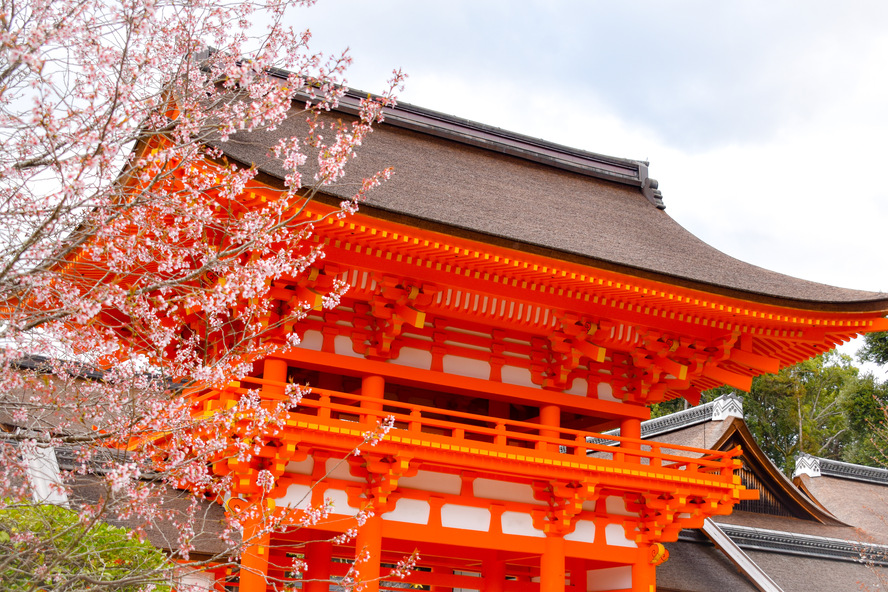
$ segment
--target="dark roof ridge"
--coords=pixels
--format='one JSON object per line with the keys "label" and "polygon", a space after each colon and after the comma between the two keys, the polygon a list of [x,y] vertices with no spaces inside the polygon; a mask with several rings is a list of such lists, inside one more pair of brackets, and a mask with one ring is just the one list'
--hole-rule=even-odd
{"label": "dark roof ridge", "polygon": [[[722,523],[717,524],[740,548],[780,553],[888,566],[888,545],[880,545],[857,541],[744,526]],[[678,537],[683,540],[698,542],[709,541],[699,530],[683,530]]]}
{"label": "dark roof ridge", "polygon": [[[648,176],[649,162],[610,156],[575,148],[406,103],[400,102],[394,107],[384,108],[384,123],[393,126],[520,158],[571,172],[641,188],[646,198],[659,209],[665,209],[657,181]],[[372,94],[353,89],[347,89],[345,94],[333,110],[356,116],[360,108],[359,102]]]}
{"label": "dark roof ridge", "polygon": [[[732,392],[721,396],[710,402],[646,421],[641,423],[641,438],[648,438],[668,433],[710,421],[721,421],[730,417],[743,417],[742,400],[739,396]],[[620,436],[620,428],[602,433],[609,436]],[[617,445],[611,441],[602,441],[601,444],[610,445]]]}
{"label": "dark roof ridge", "polygon": [[796,467],[793,475],[794,479],[803,474],[813,477],[825,476],[859,481],[881,485],[888,485],[888,469],[873,467],[818,457],[805,453],[803,453],[796,458]]}

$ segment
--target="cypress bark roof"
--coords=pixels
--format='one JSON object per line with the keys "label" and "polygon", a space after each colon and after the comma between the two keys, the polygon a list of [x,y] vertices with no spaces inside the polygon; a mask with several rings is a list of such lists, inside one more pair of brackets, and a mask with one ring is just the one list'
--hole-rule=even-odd
{"label": "cypress bark roof", "polygon": [[[865,311],[888,310],[888,294],[833,287],[780,274],[732,258],[695,237],[661,209],[656,182],[648,178],[645,162],[613,158],[576,150],[409,106],[387,111],[386,119],[361,147],[342,184],[324,190],[336,198],[352,196],[363,178],[391,165],[396,170],[392,179],[372,191],[363,212],[437,230],[646,278],[748,300],[812,310]],[[280,138],[299,133],[304,124],[300,117],[291,117],[275,132],[259,131],[237,135],[219,146],[229,158],[258,169],[278,182],[286,174],[279,161],[269,155],[269,150]],[[355,109],[352,94],[331,117],[344,118]],[[303,178],[310,180],[316,160],[310,154]]]}

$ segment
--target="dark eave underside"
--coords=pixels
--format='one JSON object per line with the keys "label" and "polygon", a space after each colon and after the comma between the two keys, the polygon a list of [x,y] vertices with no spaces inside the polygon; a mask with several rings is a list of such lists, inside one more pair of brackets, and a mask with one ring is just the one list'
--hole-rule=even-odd
{"label": "dark eave underside", "polygon": [[[734,259],[701,241],[648,200],[639,187],[647,173],[645,164],[575,151],[427,111],[397,110],[398,124],[380,125],[360,149],[342,184],[324,189],[335,198],[352,196],[362,178],[392,165],[395,171],[392,179],[371,192],[364,213],[432,230],[635,276],[750,301],[802,309],[844,312],[888,311],[888,294],[845,289],[790,277]],[[220,146],[229,158],[258,169],[278,182],[286,173],[268,151],[282,137],[299,134],[304,125],[299,117],[292,117],[273,132],[259,131],[238,135]],[[606,163],[616,168],[624,167],[625,178],[580,172],[557,163],[552,153],[563,153],[557,158],[583,162],[596,170]],[[503,150],[460,137],[507,139],[514,149]],[[302,176],[307,183],[311,180],[317,160],[311,154]],[[541,154],[536,161],[519,155],[520,150]],[[633,164],[638,166],[635,179],[629,172]]]}

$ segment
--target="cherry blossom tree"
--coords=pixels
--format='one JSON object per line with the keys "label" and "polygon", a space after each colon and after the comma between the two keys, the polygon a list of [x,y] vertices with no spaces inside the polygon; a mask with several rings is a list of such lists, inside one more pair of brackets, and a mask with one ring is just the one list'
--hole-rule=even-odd
{"label": "cherry blossom tree", "polygon": [[[128,526],[134,537],[164,537],[174,563],[126,572],[126,590],[169,584],[181,575],[183,561],[200,568],[236,560],[242,540],[237,521],[224,519],[207,534],[201,526],[218,519],[212,502],[226,499],[228,483],[208,468],[209,461],[231,453],[231,442],[219,436],[236,414],[249,415],[252,445],[280,426],[287,411],[303,394],[295,385],[277,408],[261,407],[257,396],[244,396],[236,408],[197,418],[179,394],[191,384],[231,380],[249,371],[251,362],[287,344],[264,339],[270,330],[266,295],[272,280],[303,275],[322,254],[306,240],[313,228],[299,219],[301,208],[319,189],[342,180],[351,157],[394,98],[404,76],[396,72],[387,91],[363,101],[356,121],[330,127],[321,116],[343,97],[348,54],[327,58],[309,51],[310,35],[287,26],[287,10],[294,0],[0,0],[0,430],[0,508],[14,514],[50,503],[66,505],[77,514],[79,533],[110,523]],[[276,128],[287,116],[306,119],[304,136],[284,139],[271,151],[288,168],[285,190],[273,199],[245,202],[242,196],[257,172],[225,161],[221,148],[237,132]],[[27,544],[32,530],[0,525],[0,574],[11,566],[37,566],[16,575],[27,589],[123,588],[118,578],[64,569],[64,552],[43,568],[26,555],[38,547]],[[354,211],[365,192],[390,174],[382,170],[341,204],[340,216]],[[324,303],[332,307],[345,286],[337,284]],[[276,325],[299,322],[298,306]],[[206,536],[214,537],[198,558],[194,551]],[[249,458],[254,449],[245,444],[233,453]],[[308,157],[317,160],[310,175],[302,173]],[[320,509],[305,514],[309,521],[324,514]]]}

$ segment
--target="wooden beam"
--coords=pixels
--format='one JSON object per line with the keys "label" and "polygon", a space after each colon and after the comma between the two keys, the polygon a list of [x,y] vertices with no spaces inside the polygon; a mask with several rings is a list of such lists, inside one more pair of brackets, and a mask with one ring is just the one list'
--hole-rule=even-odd
{"label": "wooden beam", "polygon": [[307,369],[320,369],[352,376],[377,375],[386,377],[400,383],[461,394],[477,396],[482,393],[496,399],[517,402],[527,405],[538,406],[543,403],[557,405],[563,410],[604,418],[638,418],[646,421],[650,416],[650,411],[646,407],[528,387],[503,383],[399,365],[386,362],[299,348],[292,348],[278,356]]}
{"label": "wooden beam", "polygon": [[732,349],[729,358],[732,361],[744,366],[772,374],[779,372],[780,368],[780,361],[776,358],[764,356],[736,349]]}

